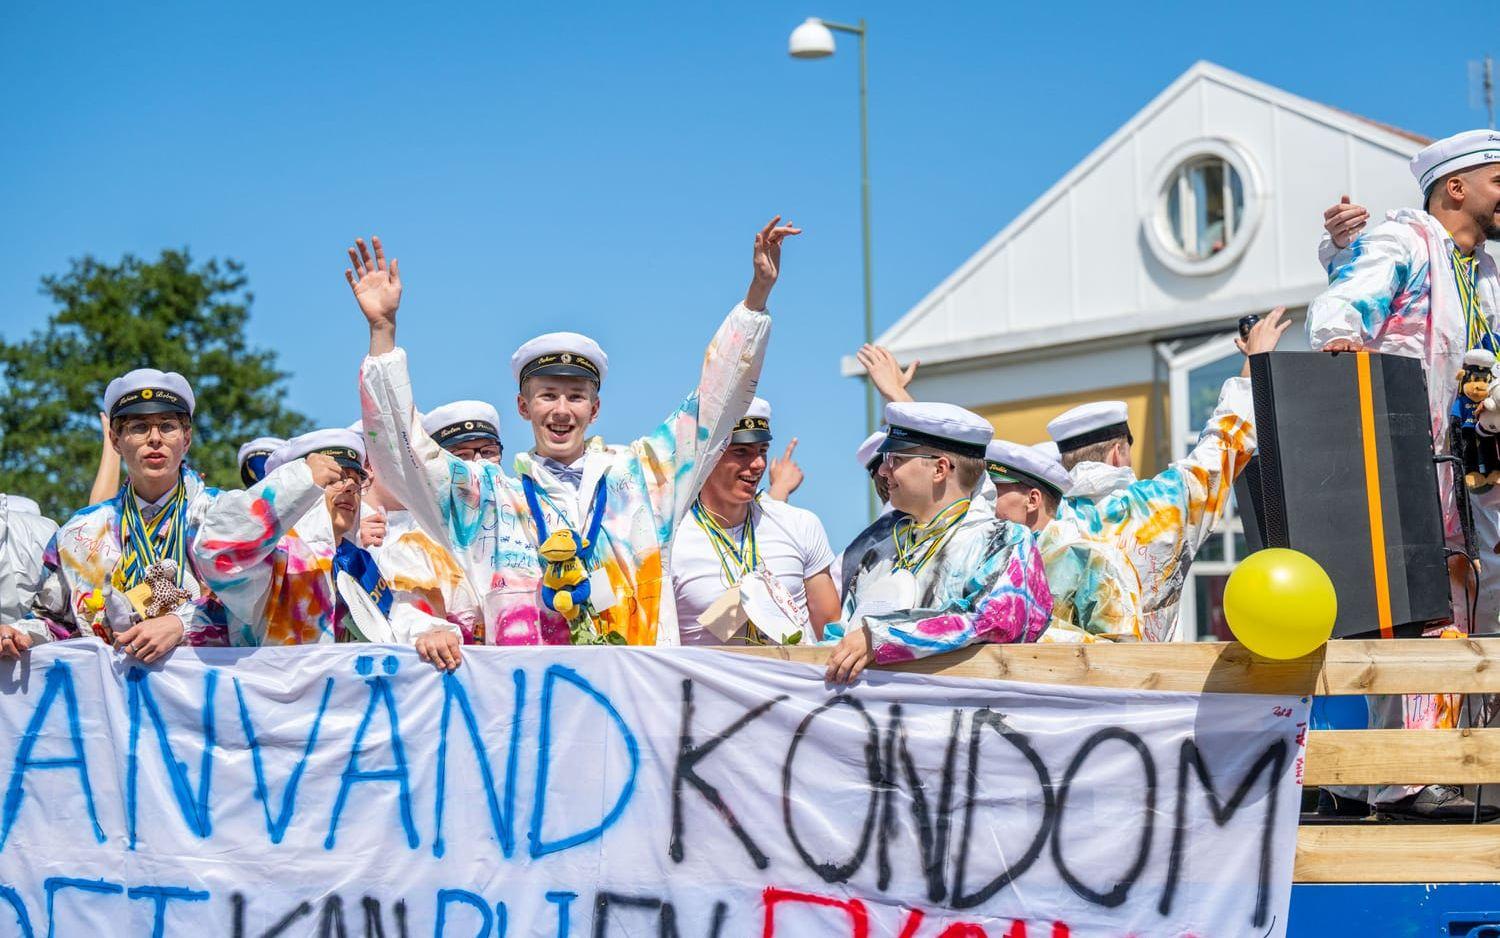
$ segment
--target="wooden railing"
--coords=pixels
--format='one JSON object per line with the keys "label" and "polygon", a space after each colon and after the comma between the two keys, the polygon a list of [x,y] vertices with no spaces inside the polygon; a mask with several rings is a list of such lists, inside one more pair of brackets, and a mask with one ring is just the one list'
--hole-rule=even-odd
{"label": "wooden railing", "polygon": [[[1101,687],[1203,692],[1289,694],[1321,696],[1428,693],[1500,693],[1500,639],[1420,639],[1377,641],[1333,641],[1313,655],[1293,661],[1259,659],[1235,643],[985,645],[898,666],[892,670],[948,676]],[[1302,826],[1299,832],[1294,880],[1303,883],[1431,883],[1500,882],[1500,825],[1357,823]],[[1305,785],[1454,784],[1500,784],[1500,729],[1310,731],[1304,779]],[[816,664],[824,662],[828,649],[812,647],[735,648],[742,653]]]}

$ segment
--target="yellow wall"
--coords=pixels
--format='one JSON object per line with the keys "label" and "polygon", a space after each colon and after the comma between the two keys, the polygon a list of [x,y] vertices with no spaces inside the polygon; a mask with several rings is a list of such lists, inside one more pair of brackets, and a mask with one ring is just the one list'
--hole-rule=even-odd
{"label": "yellow wall", "polygon": [[1092,401],[1116,399],[1127,402],[1130,426],[1135,440],[1132,452],[1135,471],[1143,477],[1157,472],[1154,457],[1159,430],[1165,434],[1166,427],[1157,427],[1165,407],[1152,405],[1152,386],[1150,382],[1107,388],[1094,388],[1081,392],[1022,400],[981,408],[977,411],[995,425],[997,437],[1023,444],[1035,444],[1049,439],[1046,429],[1047,422],[1069,408]]}

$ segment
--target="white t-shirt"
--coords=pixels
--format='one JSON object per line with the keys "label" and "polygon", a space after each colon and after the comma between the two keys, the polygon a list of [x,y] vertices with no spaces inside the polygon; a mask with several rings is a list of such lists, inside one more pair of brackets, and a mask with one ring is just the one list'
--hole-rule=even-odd
{"label": "white t-shirt", "polygon": [[[802,608],[806,607],[805,580],[828,569],[834,559],[823,525],[813,512],[763,497],[751,509],[759,558]],[[705,531],[690,512],[682,521],[672,547],[671,564],[681,642],[685,645],[721,644],[716,637],[698,623],[699,616],[728,589],[721,562]],[[731,540],[738,545],[743,525],[726,530]]]}

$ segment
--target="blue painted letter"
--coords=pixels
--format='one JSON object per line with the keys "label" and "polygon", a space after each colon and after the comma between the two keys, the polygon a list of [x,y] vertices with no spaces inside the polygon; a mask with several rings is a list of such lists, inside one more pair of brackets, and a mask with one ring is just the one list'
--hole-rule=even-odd
{"label": "blue painted letter", "polygon": [[[77,701],[70,665],[58,659],[48,671],[43,691],[22,738],[7,788],[3,809],[3,820],[0,824],[0,851],[4,847],[24,799],[24,779],[27,769],[75,769],[77,773],[95,840],[102,845],[106,839],[98,821],[82,740]],[[39,739],[51,706],[59,693],[63,694],[73,756],[68,758],[34,758],[32,754]]]}

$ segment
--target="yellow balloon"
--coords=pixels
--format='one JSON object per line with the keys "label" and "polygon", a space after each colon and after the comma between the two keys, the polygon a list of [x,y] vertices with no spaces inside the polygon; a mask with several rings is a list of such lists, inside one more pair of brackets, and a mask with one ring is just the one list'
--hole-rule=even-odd
{"label": "yellow balloon", "polygon": [[1252,554],[1238,565],[1227,582],[1223,598],[1226,620],[1236,639],[1254,653],[1266,658],[1283,660],[1303,657],[1325,644],[1331,637],[1337,611],[1337,596],[1331,579],[1317,561],[1298,551],[1280,548],[1268,548]]}

